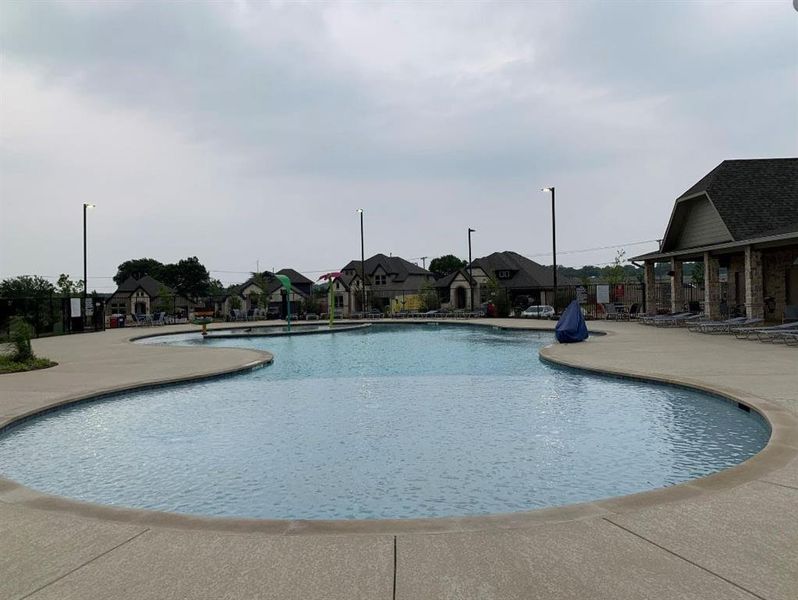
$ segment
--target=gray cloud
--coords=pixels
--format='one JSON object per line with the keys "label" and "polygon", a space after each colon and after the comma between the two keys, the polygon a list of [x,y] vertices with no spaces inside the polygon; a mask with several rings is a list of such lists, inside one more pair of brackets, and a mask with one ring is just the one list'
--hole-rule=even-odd
{"label": "gray cloud", "polygon": [[[371,250],[416,255],[457,251],[465,226],[478,226],[481,252],[509,248],[531,253],[548,247],[548,229],[538,186],[556,183],[562,191],[563,249],[599,246],[660,236],[673,198],[724,158],[796,154],[798,21],[789,3],[687,3],[585,2],[564,4],[394,3],[37,3],[7,2],[0,7],[0,42],[4,96],[0,104],[3,145],[0,157],[2,195],[48,206],[54,194],[71,197],[73,204],[86,194],[101,195],[109,209],[125,209],[127,227],[121,231],[97,211],[97,228],[104,235],[96,269],[108,275],[120,261],[142,252],[165,259],[204,252],[213,267],[251,266],[255,257],[301,268],[336,267],[356,254],[353,207],[367,206]],[[24,226],[19,238],[0,241],[1,273],[76,270],[77,256],[21,252],[23,237],[46,234],[66,245],[75,244],[63,230]],[[289,226],[259,227],[276,223],[296,224],[301,216],[307,229],[301,245]],[[22,201],[4,206],[5,218],[26,219]],[[612,259],[606,252],[572,256],[573,264]],[[195,231],[214,232],[199,250]],[[162,212],[161,219],[146,219],[141,213]]]}

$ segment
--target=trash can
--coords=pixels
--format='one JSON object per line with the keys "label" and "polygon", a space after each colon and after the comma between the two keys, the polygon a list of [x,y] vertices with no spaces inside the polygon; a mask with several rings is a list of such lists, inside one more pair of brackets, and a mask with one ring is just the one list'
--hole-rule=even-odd
{"label": "trash can", "polygon": [[109,328],[117,328],[118,326],[118,315],[111,315],[110,317],[109,324]]}
{"label": "trash can", "polygon": [[125,327],[126,321],[126,315],[124,314],[118,314],[117,317],[117,325],[120,329],[121,328]]}

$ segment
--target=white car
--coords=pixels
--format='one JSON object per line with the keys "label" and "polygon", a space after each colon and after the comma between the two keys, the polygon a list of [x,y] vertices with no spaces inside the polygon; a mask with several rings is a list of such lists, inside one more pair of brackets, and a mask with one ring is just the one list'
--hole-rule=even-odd
{"label": "white car", "polygon": [[549,318],[555,316],[555,309],[549,305],[537,305],[533,306],[530,306],[520,314],[524,318]]}

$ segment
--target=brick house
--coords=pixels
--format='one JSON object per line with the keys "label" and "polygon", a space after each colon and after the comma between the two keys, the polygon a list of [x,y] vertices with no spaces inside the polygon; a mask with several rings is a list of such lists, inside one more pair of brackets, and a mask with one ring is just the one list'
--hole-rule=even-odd
{"label": "brick house", "polygon": [[[368,308],[376,308],[381,310],[387,307],[402,306],[407,297],[418,295],[424,287],[434,283],[434,278],[431,272],[400,257],[377,254],[365,260],[365,277]],[[352,277],[361,276],[361,261],[350,261],[341,271],[345,276]],[[356,294],[352,294],[352,305],[357,312],[361,310],[362,299]]]}
{"label": "brick house", "polygon": [[181,312],[186,316],[195,305],[190,300],[178,294],[172,289],[149,275],[137,279],[131,276],[121,284],[113,294],[107,299],[107,305],[112,314],[151,314],[161,310],[171,314]]}
{"label": "brick house", "polygon": [[672,278],[670,311],[680,311],[684,305],[684,291],[681,285],[684,262],[702,262],[704,267],[704,311],[710,319],[721,317],[721,306],[740,307],[747,316],[782,321],[787,306],[798,305],[798,158],[726,160],[677,198],[659,250],[634,258],[645,264],[646,298],[647,313],[654,313],[657,309],[654,292],[654,268],[656,263],[669,262]]}

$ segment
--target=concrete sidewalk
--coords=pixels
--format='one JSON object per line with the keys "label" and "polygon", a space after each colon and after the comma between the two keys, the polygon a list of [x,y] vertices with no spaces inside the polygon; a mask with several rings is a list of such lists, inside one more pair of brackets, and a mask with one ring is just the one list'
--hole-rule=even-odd
{"label": "concrete sidewalk", "polygon": [[[798,592],[798,349],[622,323],[591,323],[608,334],[582,344],[550,346],[543,351],[544,359],[578,367],[649,377],[716,390],[761,410],[775,427],[769,447],[748,462],[714,476],[662,490],[579,505],[506,516],[382,522],[265,522],[197,518],[95,506],[46,496],[0,479],[0,599],[167,599],[171,598],[378,599],[684,598],[707,599],[746,598],[793,599]],[[34,351],[60,363],[51,370],[0,376],[0,426],[43,408],[101,392],[254,368],[272,357],[252,350],[166,347],[128,343],[131,334],[186,331],[186,326],[142,330],[111,330],[101,333],[36,340]],[[554,323],[480,319],[480,325],[550,327]]]}

